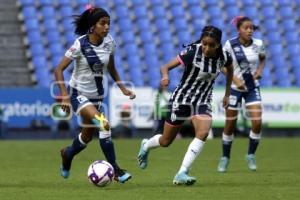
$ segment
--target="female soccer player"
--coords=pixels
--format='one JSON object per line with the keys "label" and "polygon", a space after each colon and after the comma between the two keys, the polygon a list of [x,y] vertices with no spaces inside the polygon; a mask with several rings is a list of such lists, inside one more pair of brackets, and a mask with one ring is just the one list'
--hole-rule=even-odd
{"label": "female soccer player", "polygon": [[184,158],[181,166],[173,181],[174,184],[180,184],[193,185],[196,179],[188,175],[191,166],[193,162],[200,153],[203,148],[206,138],[211,127],[211,104],[214,81],[223,67],[227,68],[227,79],[225,95],[223,99],[223,106],[227,107],[229,99],[229,93],[233,72],[231,63],[232,61],[230,54],[222,50],[221,40],[222,34],[221,30],[213,26],[207,26],[203,28],[200,39],[194,43],[190,44],[186,50],[168,63],[161,67],[161,73],[162,77],[161,82],[161,86],[168,86],[169,81],[168,71],[182,64],[185,68],[181,81],[171,96],[168,115],[164,127],[162,135],[158,134],[149,139],[143,139],[138,156],[139,167],[143,169],[147,168],[149,151],[154,148],[159,147],[167,147],[172,143],[184,121],[190,117],[195,130],[195,137],[189,146]]}
{"label": "female soccer player", "polygon": [[[114,59],[115,41],[109,33],[110,23],[110,16],[103,8],[94,8],[90,6],[80,15],[75,17],[74,21],[76,34],[81,35],[75,41],[72,47],[68,50],[55,71],[55,75],[63,98],[62,102],[64,111],[70,112],[70,104],[74,110],[82,119],[82,130],[78,137],[73,140],[73,144],[61,150],[62,163],[60,173],[64,178],[68,178],[70,171],[72,159],[77,154],[83,150],[92,139],[95,131],[99,131],[99,140],[101,148],[108,162],[114,167],[115,173],[115,180],[123,183],[132,177],[124,170],[120,169],[116,162],[115,152],[113,143],[111,139],[111,132],[109,124],[102,111],[102,103],[104,92],[102,80],[104,72],[106,68],[113,79],[117,84],[124,95],[128,96],[132,99],[135,98],[135,94],[129,90],[120,82],[120,78],[115,68]],[[68,92],[64,83],[63,71],[69,66],[72,61],[76,61],[69,85],[69,90]]]}
{"label": "female soccer player", "polygon": [[225,173],[229,163],[231,146],[233,139],[233,134],[239,110],[241,106],[242,99],[244,99],[248,115],[251,118],[252,126],[249,136],[249,143],[248,154],[245,156],[250,170],[256,170],[255,153],[261,137],[261,124],[262,122],[261,117],[262,113],[261,102],[261,98],[258,80],[262,77],[261,76],[265,61],[265,49],[262,40],[253,38],[252,35],[254,30],[258,29],[248,17],[238,17],[233,20],[238,32],[238,37],[228,40],[225,44],[224,49],[229,52],[230,52],[233,58],[234,74],[232,85],[231,85],[229,105],[226,111],[226,122],[222,137],[223,155],[220,160],[217,171]]}

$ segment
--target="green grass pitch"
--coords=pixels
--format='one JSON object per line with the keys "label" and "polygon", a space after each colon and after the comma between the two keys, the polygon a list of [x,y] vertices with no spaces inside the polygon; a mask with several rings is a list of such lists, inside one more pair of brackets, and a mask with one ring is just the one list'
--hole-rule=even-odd
{"label": "green grass pitch", "polygon": [[133,177],[129,182],[122,184],[115,182],[104,188],[98,188],[89,183],[86,176],[88,166],[92,161],[103,158],[97,140],[92,141],[86,150],[79,154],[74,160],[70,178],[65,180],[58,175],[60,162],[59,152],[60,148],[71,143],[71,140],[36,141],[0,141],[0,200],[7,200],[88,200],[146,200],[151,199],[190,200],[194,199],[211,200],[231,200],[235,199],[250,200],[275,200],[279,199],[286,200],[294,200],[300,198],[300,138],[263,138],[257,153],[258,172],[252,172],[248,170],[244,158],[248,143],[247,139],[236,139],[233,145],[231,162],[227,173],[223,174],[216,173],[216,168],[221,151],[220,138],[208,141],[202,153],[195,162],[190,174],[198,179],[194,186],[178,186],[172,185],[172,180],[180,165],[188,145],[191,139],[176,140],[169,148],[162,148],[152,151],[149,157],[150,161],[147,170],[140,170],[137,165],[136,156],[139,148],[140,140],[114,140],[120,165],[132,173]]}

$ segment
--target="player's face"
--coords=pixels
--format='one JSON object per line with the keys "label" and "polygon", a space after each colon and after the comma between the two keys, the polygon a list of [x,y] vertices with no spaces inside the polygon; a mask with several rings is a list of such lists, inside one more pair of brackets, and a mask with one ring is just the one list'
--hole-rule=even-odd
{"label": "player's face", "polygon": [[109,33],[110,23],[110,18],[108,17],[103,17],[101,18],[100,18],[98,22],[96,24],[94,28],[94,33],[99,36],[103,38],[104,37]]}
{"label": "player's face", "polygon": [[216,56],[216,52],[217,48],[221,45],[213,38],[208,36],[204,36],[201,41],[202,47],[202,52],[203,52],[205,56],[210,57],[214,57]]}
{"label": "player's face", "polygon": [[250,41],[252,39],[253,31],[254,31],[253,24],[251,21],[246,21],[242,23],[238,30],[239,34],[239,36],[243,39],[247,41]]}

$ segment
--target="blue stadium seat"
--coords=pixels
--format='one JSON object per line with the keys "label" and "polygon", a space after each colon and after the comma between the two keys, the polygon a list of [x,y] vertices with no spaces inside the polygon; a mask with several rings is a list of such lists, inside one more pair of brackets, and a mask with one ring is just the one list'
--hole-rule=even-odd
{"label": "blue stadium seat", "polygon": [[145,1],[143,0],[133,0],[132,3],[134,6],[143,5],[145,5]]}
{"label": "blue stadium seat", "polygon": [[165,18],[160,18],[162,19],[157,19],[155,20],[155,24],[158,30],[160,31],[169,30],[170,32],[170,25],[169,21]]}
{"label": "blue stadium seat", "polygon": [[56,65],[57,67],[60,62],[63,56],[64,55],[55,55],[51,57],[51,62],[53,70],[55,67],[56,69]]}
{"label": "blue stadium seat", "polygon": [[39,30],[39,26],[40,28],[38,20],[35,18],[31,18],[33,19],[25,19],[25,27],[27,32],[30,31],[35,30]]}
{"label": "blue stadium seat", "polygon": [[144,77],[140,65],[141,67],[141,63],[137,56],[129,56],[127,60],[129,68],[129,72],[131,77],[131,80],[136,87],[144,86]]}
{"label": "blue stadium seat", "polygon": [[224,21],[223,19],[219,18],[214,18],[211,20],[211,24],[221,29],[224,29],[225,28]]}
{"label": "blue stadium seat", "polygon": [[200,7],[200,3],[199,0],[187,0],[187,2],[190,8],[192,5],[193,7],[196,6]]}
{"label": "blue stadium seat", "polygon": [[61,36],[59,32],[55,30],[50,30],[52,31],[48,31],[46,32],[46,36],[48,43],[49,44],[50,44],[54,42],[61,42]]}
{"label": "blue stadium seat", "polygon": [[143,18],[144,16],[146,19],[148,11],[145,5],[143,4],[141,5],[135,6],[133,10],[134,10],[135,16],[135,17],[139,19],[139,18]]}
{"label": "blue stadium seat", "polygon": [[274,30],[278,31],[279,28],[277,20],[275,19],[270,18],[270,19],[265,20],[264,22],[264,26],[266,30],[271,31],[276,31]]}
{"label": "blue stadium seat", "polygon": [[296,32],[285,32],[284,35],[285,33],[285,38],[288,43],[294,43],[299,41],[300,39],[299,34]]}
{"label": "blue stadium seat", "polygon": [[208,6],[217,6],[219,3],[219,1],[217,0],[205,0],[205,4]]}
{"label": "blue stadium seat", "polygon": [[165,31],[161,31],[160,30],[159,35],[160,42],[172,42],[172,36],[169,30],[163,30]]}
{"label": "blue stadium seat", "polygon": [[55,11],[53,6],[43,6],[41,10],[42,18],[45,19],[51,18],[55,18],[56,14],[56,11]]}
{"label": "blue stadium seat", "polygon": [[298,57],[300,54],[300,44],[298,43],[294,43],[296,44],[290,44],[287,46],[289,55],[291,57],[295,57],[293,56]]}
{"label": "blue stadium seat", "polygon": [[43,44],[38,43],[34,44],[34,43],[29,45],[31,46],[29,47],[31,54],[33,58],[41,56],[44,56],[45,54],[45,48]]}
{"label": "blue stadium seat", "polygon": [[174,5],[176,6],[171,6],[171,12],[174,18],[176,18],[179,17],[177,18],[183,17],[185,16],[185,12],[182,6],[183,5]]}
{"label": "blue stadium seat", "polygon": [[207,10],[210,18],[221,18],[222,16],[222,11],[220,7],[214,6],[209,6]]}
{"label": "blue stadium seat", "polygon": [[44,22],[44,26],[46,30],[46,31],[53,30],[57,30],[59,27],[56,20],[52,18],[48,19],[45,19]]}
{"label": "blue stadium seat", "polygon": [[266,0],[262,1],[259,1],[259,2],[262,7],[266,7],[273,6],[274,2],[273,0]]}
{"label": "blue stadium seat", "polygon": [[142,41],[145,43],[149,42],[153,42],[154,41],[154,37],[152,33],[153,32],[147,31],[143,31],[138,35],[140,36]]}
{"label": "blue stadium seat", "polygon": [[[291,67],[294,69],[300,69],[300,57],[297,57],[295,56],[290,58]],[[300,80],[300,77],[299,78]]]}
{"label": "blue stadium seat", "polygon": [[[35,74],[37,79],[38,85],[40,87],[49,87],[50,85],[51,80],[50,76],[51,78],[49,71],[46,69],[40,68],[36,68],[35,70]],[[44,67],[46,68],[46,66],[42,66]]]}
{"label": "blue stadium seat", "polygon": [[290,6],[292,2],[293,1],[287,0],[279,0],[281,1],[277,1],[279,7],[284,6]]}
{"label": "blue stadium seat", "polygon": [[84,9],[86,5],[90,3],[90,1],[88,0],[77,0],[73,2],[76,2],[78,7],[83,7]]}
{"label": "blue stadium seat", "polygon": [[225,6],[232,6],[237,4],[236,0],[225,0],[223,1]]}
{"label": "blue stadium seat", "polygon": [[46,68],[47,66],[47,61],[45,56],[41,55],[42,56],[36,56],[32,58],[33,65],[35,69],[40,68]]}
{"label": "blue stadium seat", "polygon": [[270,19],[275,18],[276,18],[276,11],[274,7],[272,6],[266,6],[262,8],[262,12],[264,17],[267,18],[272,18]]}
{"label": "blue stadium seat", "polygon": [[26,7],[22,7],[22,12],[24,19],[37,18],[37,12],[35,7],[33,6],[24,6]]}
{"label": "blue stadium seat", "polygon": [[35,4],[35,0],[19,0],[21,6],[34,6]]}
{"label": "blue stadium seat", "polygon": [[294,19],[286,19],[282,21],[282,24],[285,31],[296,31],[296,23]]}
{"label": "blue stadium seat", "polygon": [[51,54],[51,56],[58,55],[63,56],[65,52],[64,53],[64,49],[61,44],[62,43],[53,43],[49,45],[49,49]]}
{"label": "blue stadium seat", "polygon": [[59,5],[58,6],[62,7],[66,6],[70,6],[72,4],[72,0],[58,0],[55,2]]}
{"label": "blue stadium seat", "polygon": [[290,6],[281,6],[279,9],[281,19],[282,17],[284,21],[285,19],[286,18],[292,18],[294,17],[294,13],[292,7]]}
{"label": "blue stadium seat", "polygon": [[128,8],[124,6],[117,6],[115,9],[116,16],[119,20],[120,19],[128,18],[129,14]]}
{"label": "blue stadium seat", "polygon": [[176,5],[182,5],[182,0],[170,0],[168,1],[171,6]]}
{"label": "blue stadium seat", "polygon": [[191,15],[193,19],[192,21],[196,20],[198,18],[204,18],[205,14],[205,13],[201,7],[199,6],[190,6],[189,8],[189,12]]}
{"label": "blue stadium seat", "polygon": [[120,26],[121,31],[132,30],[133,28],[131,20],[127,18],[122,18],[124,19],[119,19],[118,22],[119,28]]}
{"label": "blue stadium seat", "polygon": [[286,68],[287,64],[286,65],[286,60],[282,57],[284,56],[275,56],[277,57],[272,57],[272,62],[275,68],[275,70],[278,70],[279,67],[279,69]]}
{"label": "blue stadium seat", "polygon": [[64,19],[68,17],[72,17],[73,13],[74,15],[73,11],[73,7],[72,9],[71,5],[65,5],[67,6],[63,6],[59,8],[59,12],[61,17]]}
{"label": "blue stadium seat", "polygon": [[282,56],[283,54],[283,48],[281,44],[270,44],[268,47],[268,51],[270,51],[271,55],[276,57],[277,56]]}
{"label": "blue stadium seat", "polygon": [[173,22],[177,31],[183,30],[187,30],[188,29],[187,22],[184,18],[175,18]]}
{"label": "blue stadium seat", "polygon": [[123,67],[123,63],[121,57],[116,55],[114,57],[115,62],[115,66],[121,79],[121,80],[125,80],[125,72]]}
{"label": "blue stadium seat", "polygon": [[161,46],[160,50],[162,51],[163,55],[163,62],[165,63],[170,61],[171,59],[176,57],[176,54],[174,50],[175,49],[172,43],[162,43]]}
{"label": "blue stadium seat", "polygon": [[228,17],[230,20],[237,16],[241,15],[241,13],[238,7],[236,6],[230,6],[226,7],[226,12],[228,13],[226,13]]}
{"label": "blue stadium seat", "polygon": [[27,34],[27,37],[29,44],[42,43],[43,41],[41,34],[39,30],[31,30],[33,31],[29,31]]}
{"label": "blue stadium seat", "polygon": [[133,32],[131,31],[122,31],[121,34],[122,40],[126,43],[134,43],[135,41],[135,36]]}
{"label": "blue stadium seat", "polygon": [[257,13],[259,13],[258,9],[256,8],[258,7],[252,6],[248,6],[244,8],[245,13],[245,17],[246,16],[252,19],[258,18],[257,17]]}
{"label": "blue stadium seat", "polygon": [[161,7],[164,3],[164,2],[160,0],[151,0],[150,2],[152,6],[160,5]]}
{"label": "blue stadium seat", "polygon": [[76,38],[76,35],[71,31],[66,31],[64,34],[65,38],[67,42],[68,47],[71,47],[69,46],[73,45],[74,42]]}
{"label": "blue stadium seat", "polygon": [[178,35],[179,45],[186,45],[190,43],[191,41],[191,36],[189,32],[187,30],[183,29],[183,30],[177,32]]}
{"label": "blue stadium seat", "polygon": [[65,18],[67,19],[63,19],[62,22],[61,22],[65,31],[73,31],[74,30],[74,26],[73,22],[71,18]]}
{"label": "blue stadium seat", "polygon": [[151,27],[151,25],[148,18],[138,18],[136,22],[137,25],[140,31],[149,31]]}
{"label": "blue stadium seat", "polygon": [[276,43],[281,43],[282,39],[280,34],[279,32],[275,32],[271,31],[273,32],[268,32],[267,34],[268,40],[271,41],[269,42],[273,44]]}
{"label": "blue stadium seat", "polygon": [[153,55],[158,53],[156,45],[153,43],[148,43],[144,44],[144,47],[145,57],[148,57],[149,55]]}
{"label": "blue stadium seat", "polygon": [[199,37],[202,29],[206,24],[206,20],[203,18],[197,18],[193,20],[192,23],[193,26],[195,30],[196,34],[199,34]]}
{"label": "blue stadium seat", "polygon": [[38,0],[40,1],[36,1],[42,6],[45,6],[54,5],[54,1],[52,0]]}
{"label": "blue stadium seat", "polygon": [[[101,7],[107,4],[107,1],[105,0],[94,0],[94,2],[97,7]],[[139,0],[135,0],[137,1]]]}
{"label": "blue stadium seat", "polygon": [[241,1],[244,6],[255,6],[256,0],[243,0]]}
{"label": "blue stadium seat", "polygon": [[166,11],[162,5],[158,5],[156,7],[155,5],[152,9],[153,15],[155,18],[165,18],[166,16]]}
{"label": "blue stadium seat", "polygon": [[138,50],[135,44],[126,44],[124,45],[124,49],[126,52],[127,56],[132,57],[134,57],[131,55],[135,55],[134,56],[138,55]]}

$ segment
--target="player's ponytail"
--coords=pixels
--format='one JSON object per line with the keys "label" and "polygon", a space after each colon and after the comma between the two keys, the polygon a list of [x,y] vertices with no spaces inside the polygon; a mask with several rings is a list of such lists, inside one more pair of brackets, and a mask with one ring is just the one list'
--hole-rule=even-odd
{"label": "player's ponytail", "polygon": [[[243,16],[237,16],[231,20],[231,23],[235,26],[236,26],[237,29],[239,29],[242,24],[246,21],[248,21],[252,22],[252,21],[249,17]],[[259,30],[259,26],[258,25],[254,25],[253,23],[253,29],[254,31]]]}
{"label": "player's ponytail", "polygon": [[89,3],[86,7],[86,10],[80,15],[75,15],[74,18],[75,30],[75,34],[82,35],[86,34],[90,32],[91,32],[91,28],[98,22],[100,18],[105,17],[110,17],[106,10],[105,10],[102,8],[94,8]]}

